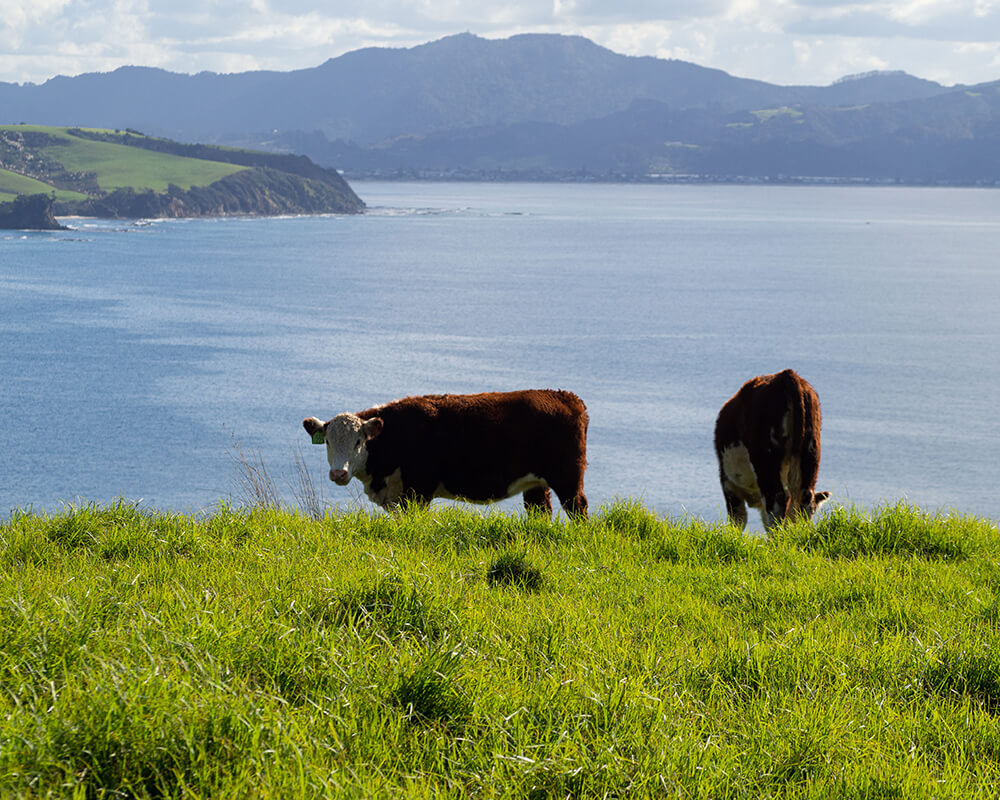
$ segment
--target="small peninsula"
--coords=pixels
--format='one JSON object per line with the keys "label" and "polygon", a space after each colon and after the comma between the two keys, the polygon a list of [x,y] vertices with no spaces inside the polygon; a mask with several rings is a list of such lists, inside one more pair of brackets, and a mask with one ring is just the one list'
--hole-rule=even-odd
{"label": "small peninsula", "polygon": [[164,218],[243,215],[350,214],[362,212],[365,205],[336,170],[320,167],[306,157],[206,145],[184,144],[127,130],[115,131],[23,125],[0,126],[0,228],[52,229],[58,216],[87,216],[107,218]]}

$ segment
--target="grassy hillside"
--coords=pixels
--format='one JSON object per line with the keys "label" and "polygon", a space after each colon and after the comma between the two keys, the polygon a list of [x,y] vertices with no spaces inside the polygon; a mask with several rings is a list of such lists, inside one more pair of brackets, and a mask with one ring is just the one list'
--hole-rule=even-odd
{"label": "grassy hillside", "polygon": [[195,186],[205,186],[247,168],[238,165],[169,155],[117,144],[85,140],[70,136],[64,144],[57,144],[41,149],[43,153],[59,161],[70,171],[95,171],[98,184],[103,191],[111,191],[118,188],[131,187],[137,190],[151,189],[155,192],[166,191],[170,183],[185,189]]}
{"label": "grassy hillside", "polygon": [[54,191],[57,198],[70,200],[83,199],[87,196],[78,192],[53,189],[52,185],[0,168],[0,202],[8,202],[13,200],[19,195],[46,194]]}
{"label": "grassy hillside", "polygon": [[238,165],[162,154],[140,148],[86,139],[74,134],[72,129],[29,125],[0,126],[0,134],[36,134],[49,140],[33,148],[40,156],[62,165],[69,173],[92,173],[100,190],[108,192],[118,188],[131,187],[137,190],[166,191],[170,183],[185,189],[195,186],[204,186],[246,168]]}
{"label": "grassy hillside", "polygon": [[29,125],[0,125],[0,202],[22,195],[55,193],[57,213],[105,216],[187,216],[232,214],[319,213],[353,213],[362,210],[363,204],[336,171],[320,168],[306,158],[200,145],[186,145],[129,131],[115,131]]}
{"label": "grassy hillside", "polygon": [[285,511],[220,509],[204,518],[153,512],[128,506],[80,507],[52,517],[19,512],[0,528],[0,796],[257,797],[608,797],[799,798],[992,797],[1000,774],[1000,535],[992,522],[931,516],[900,506],[869,515],[844,509],[759,539],[723,526],[665,521],[634,503],[604,507],[587,524],[502,515],[477,516],[450,507],[392,515],[359,512],[332,513],[319,519]]}

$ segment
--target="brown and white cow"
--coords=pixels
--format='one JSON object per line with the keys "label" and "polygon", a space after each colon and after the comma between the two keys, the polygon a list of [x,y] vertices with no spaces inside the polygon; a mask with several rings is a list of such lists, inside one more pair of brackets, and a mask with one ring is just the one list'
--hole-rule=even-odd
{"label": "brown and white cow", "polygon": [[428,502],[437,496],[480,503],[496,502],[522,492],[525,509],[552,512],[550,488],[570,515],[586,517],[588,503],[583,490],[588,420],[585,404],[575,394],[559,390],[527,390],[501,393],[428,395],[404,398],[355,413],[342,413],[325,422],[311,416],[302,422],[315,443],[326,443],[331,481],[346,486],[352,477],[360,480],[370,501],[388,509],[406,501]]}
{"label": "brown and white cow", "polygon": [[746,504],[760,510],[764,526],[768,529],[786,519],[802,513],[810,518],[829,497],[829,491],[814,492],[821,454],[820,433],[821,415],[818,397],[811,385],[794,371],[787,369],[779,373],[759,376],[748,381],[723,406],[717,418],[714,439],[722,486],[728,514],[733,523],[744,529],[747,521]]}

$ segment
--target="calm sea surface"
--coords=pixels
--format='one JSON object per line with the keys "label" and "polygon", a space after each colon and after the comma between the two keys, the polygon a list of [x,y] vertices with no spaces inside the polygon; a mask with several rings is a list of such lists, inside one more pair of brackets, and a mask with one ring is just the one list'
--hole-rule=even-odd
{"label": "calm sea surface", "polygon": [[68,233],[0,233],[0,519],[16,508],[58,511],[67,503],[129,499],[150,507],[196,511],[241,498],[234,444],[266,464],[278,486],[292,501],[297,458],[304,458],[328,503],[367,503],[357,488],[329,484],[323,448],[311,447],[299,421],[366,407],[407,394],[551,387],[574,390],[587,402],[591,418],[586,489],[593,509],[620,497],[634,497],[663,514],[718,520],[724,513],[712,443],[713,420],[720,406],[748,377],[792,366],[818,389],[824,416],[820,485],[842,503],[873,507],[903,499],[934,511],[948,508],[996,519],[1000,435],[1000,191],[897,188],[365,183],[355,186],[371,210],[363,216],[130,223],[76,220]]}

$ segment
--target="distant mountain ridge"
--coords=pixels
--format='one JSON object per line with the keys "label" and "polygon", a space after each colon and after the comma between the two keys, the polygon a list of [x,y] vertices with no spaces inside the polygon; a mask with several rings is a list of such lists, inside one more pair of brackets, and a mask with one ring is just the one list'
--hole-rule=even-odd
{"label": "distant mountain ridge", "polygon": [[619,55],[582,37],[531,33],[496,41],[460,34],[408,49],[368,48],[348,53],[309,70],[183,75],[142,67],[124,67],[109,73],[54,78],[39,85],[0,84],[0,108],[9,120],[88,127],[130,127],[174,139],[303,153],[321,165],[343,169],[347,175],[401,175],[555,177],[578,175],[621,177],[693,173],[704,177],[804,175],[916,181],[1000,181],[1000,172],[987,162],[981,174],[961,159],[962,148],[986,154],[997,144],[997,84],[949,87],[897,72],[851,76],[824,87],[774,85],[681,61]]}
{"label": "distant mountain ridge", "polygon": [[704,108],[727,111],[783,105],[844,105],[926,97],[946,91],[941,85],[902,74],[877,74],[824,87],[778,86],[681,61],[619,55],[581,37],[530,33],[493,41],[462,33],[408,49],[366,48],[332,59],[315,68],[285,72],[184,75],[147,67],[122,67],[112,72],[53,78],[40,85],[0,84],[0,106],[11,122],[23,119],[42,124],[88,127],[131,127],[184,141],[208,141],[246,131],[303,130],[368,146],[399,135],[417,135],[477,126],[529,122],[571,124],[621,111],[640,99],[656,100],[674,109]]}

